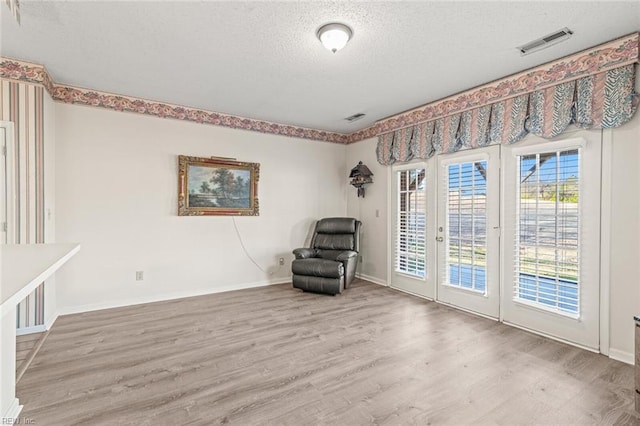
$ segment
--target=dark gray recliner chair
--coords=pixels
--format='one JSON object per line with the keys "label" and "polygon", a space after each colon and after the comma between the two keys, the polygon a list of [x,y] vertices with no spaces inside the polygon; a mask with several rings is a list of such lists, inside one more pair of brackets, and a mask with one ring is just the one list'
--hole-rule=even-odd
{"label": "dark gray recliner chair", "polygon": [[293,287],[307,291],[334,295],[340,293],[349,286],[355,276],[359,246],[359,237],[361,222],[353,218],[325,218],[317,221],[312,240],[309,248],[299,248],[292,251],[296,258],[292,263]]}

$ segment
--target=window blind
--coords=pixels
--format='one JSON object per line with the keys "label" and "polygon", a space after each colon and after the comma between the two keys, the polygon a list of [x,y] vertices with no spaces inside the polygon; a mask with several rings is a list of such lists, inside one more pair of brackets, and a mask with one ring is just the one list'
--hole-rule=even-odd
{"label": "window blind", "polygon": [[539,307],[559,313],[574,316],[580,313],[580,263],[580,149],[565,150],[518,156],[519,182],[518,188],[516,220],[517,226],[515,259],[514,298],[519,301],[533,304]]}
{"label": "window blind", "polygon": [[487,161],[472,162],[451,164],[445,167],[446,209],[447,225],[446,229],[447,245],[447,259],[445,267],[446,284],[482,292],[486,292],[486,260],[487,240],[486,235],[487,211],[486,206],[487,184],[486,175]]}
{"label": "window blind", "polygon": [[425,277],[426,271],[426,214],[425,169],[409,169],[397,171],[397,181],[398,189],[396,235],[396,247],[395,270],[399,272],[419,277]]}

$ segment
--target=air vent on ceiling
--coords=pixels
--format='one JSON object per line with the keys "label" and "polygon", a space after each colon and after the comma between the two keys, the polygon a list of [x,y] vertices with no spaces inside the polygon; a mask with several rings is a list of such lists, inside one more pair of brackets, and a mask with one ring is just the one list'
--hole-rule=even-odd
{"label": "air vent on ceiling", "polygon": [[536,40],[530,42],[516,48],[521,52],[522,56],[544,49],[553,45],[561,42],[571,37],[574,32],[566,27],[560,30]]}
{"label": "air vent on ceiling", "polygon": [[358,113],[351,116],[345,118],[345,120],[349,122],[353,122],[358,120],[364,117],[366,115],[363,113]]}

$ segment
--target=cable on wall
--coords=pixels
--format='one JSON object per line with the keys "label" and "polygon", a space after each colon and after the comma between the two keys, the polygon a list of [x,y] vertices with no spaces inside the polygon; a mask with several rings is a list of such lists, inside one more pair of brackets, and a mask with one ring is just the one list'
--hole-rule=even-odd
{"label": "cable on wall", "polygon": [[[231,217],[232,219],[235,230],[237,236],[243,251],[247,257],[258,269],[264,273],[269,275],[270,276],[274,275],[275,271],[271,272],[269,272],[264,269],[255,261],[246,248],[236,223],[235,218],[236,217]],[[280,267],[276,270],[276,271],[280,269]]]}

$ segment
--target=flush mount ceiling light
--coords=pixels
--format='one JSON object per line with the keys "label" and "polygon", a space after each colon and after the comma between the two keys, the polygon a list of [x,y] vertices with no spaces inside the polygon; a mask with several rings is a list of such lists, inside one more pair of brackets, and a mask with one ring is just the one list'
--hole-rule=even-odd
{"label": "flush mount ceiling light", "polygon": [[339,23],[328,23],[319,28],[317,32],[317,36],[325,48],[326,48],[334,53],[343,48],[351,38],[353,33],[351,29],[347,25]]}

